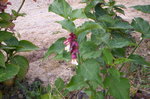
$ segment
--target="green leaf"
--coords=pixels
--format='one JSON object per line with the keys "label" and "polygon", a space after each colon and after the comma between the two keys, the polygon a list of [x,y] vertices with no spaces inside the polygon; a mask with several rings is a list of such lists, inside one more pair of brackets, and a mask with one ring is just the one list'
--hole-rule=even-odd
{"label": "green leaf", "polygon": [[6,64],[6,68],[0,68],[0,82],[1,82],[11,79],[15,77],[19,71],[19,66],[12,64]]}
{"label": "green leaf", "polygon": [[76,31],[76,34],[79,34],[83,32],[95,29],[103,29],[100,25],[94,22],[90,21],[87,21],[89,22],[84,22],[86,23],[82,24],[82,26],[79,26]]}
{"label": "green leaf", "polygon": [[98,20],[98,22],[99,20],[101,25],[102,23],[103,27],[104,25],[106,29],[110,28],[109,29],[117,30],[120,29],[118,30],[132,29],[133,27],[127,22],[126,22],[119,18],[113,18],[112,16],[108,15],[105,15],[101,16],[97,18]]}
{"label": "green leaf", "polygon": [[0,27],[3,28],[9,28],[15,26],[15,24],[10,21],[2,20],[0,20]]}
{"label": "green leaf", "polygon": [[148,39],[150,38],[150,26],[149,22],[141,18],[136,18],[132,20],[132,26],[134,27],[135,31],[142,33],[142,37]]}
{"label": "green leaf", "polygon": [[111,40],[110,41],[108,44],[111,48],[121,48],[134,44],[132,43],[127,39],[123,38],[122,38],[115,38]]}
{"label": "green leaf", "polygon": [[13,36],[11,38],[4,41],[7,45],[8,46],[18,46],[19,44],[19,42],[17,38]]}
{"label": "green leaf", "polygon": [[117,12],[125,15],[124,10],[121,9],[123,8],[127,8],[123,5],[114,5],[114,8],[116,11]]}
{"label": "green leaf", "polygon": [[97,29],[93,30],[92,29],[92,33],[91,40],[97,44],[98,45],[100,45],[102,43],[107,44],[108,43],[110,39],[110,35],[112,34],[108,33],[105,33],[104,31]]}
{"label": "green leaf", "polygon": [[17,49],[18,52],[24,52],[29,51],[38,50],[38,47],[36,46],[32,43],[26,40],[23,40],[19,41],[19,46],[18,44],[19,47]]}
{"label": "green leaf", "polygon": [[11,15],[7,13],[3,13],[5,12],[1,13],[0,14],[0,18],[6,21],[10,21],[11,19]]}
{"label": "green leaf", "polygon": [[73,10],[70,16],[72,21],[73,20],[80,18],[86,18],[86,16],[84,12],[84,9],[82,7],[81,9],[77,9]]}
{"label": "green leaf", "polygon": [[82,89],[82,88],[87,86],[87,84],[83,81],[83,77],[79,75],[76,75],[72,77],[69,83],[68,85],[67,83],[67,89],[70,91],[78,90]]}
{"label": "green leaf", "polygon": [[10,47],[6,45],[3,45],[3,43],[0,47],[1,49],[8,50],[13,50],[17,48],[15,47]]}
{"label": "green leaf", "polygon": [[120,80],[120,73],[117,69],[113,68],[110,68],[107,70],[110,76],[117,80]]}
{"label": "green leaf", "polygon": [[23,80],[24,79],[26,74],[28,70],[29,65],[28,61],[25,57],[17,55],[15,56],[11,59],[11,63],[18,65],[20,68],[20,69],[17,75],[17,79],[19,80]]}
{"label": "green leaf", "polygon": [[56,21],[62,25],[62,28],[68,30],[70,32],[75,32],[75,24],[71,21],[66,19],[62,21]]}
{"label": "green leaf", "polygon": [[131,99],[129,97],[129,93],[130,87],[129,80],[125,78],[122,78],[120,73],[117,69],[113,68],[109,68],[108,71],[108,76],[105,78],[104,83],[105,88],[108,88],[108,91],[113,97],[114,95],[115,99]]}
{"label": "green leaf", "polygon": [[100,56],[101,54],[101,50],[98,50],[98,46],[93,42],[92,41],[89,41],[81,43],[81,46],[79,48],[80,56],[81,54],[82,58],[87,59],[92,58],[96,58]]}
{"label": "green leaf", "polygon": [[145,13],[150,13],[150,5],[135,5],[137,6],[133,6],[131,7],[137,10],[141,11]]}
{"label": "green leaf", "polygon": [[100,65],[104,67],[106,66],[106,64],[103,58],[104,57],[99,56],[101,57],[99,57],[96,59],[98,63],[99,62]]}
{"label": "green leaf", "polygon": [[106,9],[102,8],[101,4],[102,5],[103,4],[99,3],[95,6],[95,14],[97,18],[105,15],[108,15],[108,13]]}
{"label": "green leaf", "polygon": [[59,54],[63,53],[65,47],[64,42],[64,40],[67,38],[61,38],[59,39],[55,42],[55,43],[50,46],[47,52],[46,52],[44,57],[46,58],[53,53]]}
{"label": "green leaf", "polygon": [[53,12],[67,19],[68,19],[69,15],[71,15],[72,9],[68,3],[67,4],[66,0],[54,0],[54,1],[49,7],[49,11]]}
{"label": "green leaf", "polygon": [[61,78],[57,78],[57,80],[55,82],[55,86],[59,92],[63,90],[65,88],[65,84],[63,80]]}
{"label": "green leaf", "polygon": [[106,48],[104,49],[103,50],[103,59],[105,60],[106,64],[111,65],[113,62],[113,56],[110,50]]}
{"label": "green leaf", "polygon": [[25,16],[27,14],[23,13],[18,13],[17,11],[13,10],[12,9],[12,13],[15,17],[15,18],[19,16]]}
{"label": "green leaf", "polygon": [[110,16],[108,15],[104,15],[102,16],[97,18],[98,21],[104,21],[104,22],[113,24],[117,21]]}
{"label": "green leaf", "polygon": [[105,87],[108,88],[109,93],[114,97],[116,98],[114,99],[130,99],[129,94],[130,87],[129,80],[125,78],[121,78],[118,80],[112,76],[108,76],[108,78],[107,76],[104,82]]}
{"label": "green leaf", "polygon": [[0,42],[2,42],[2,41],[10,39],[12,36],[13,38],[12,33],[4,31],[0,31]]}
{"label": "green leaf", "polygon": [[5,58],[4,54],[0,51],[0,67],[5,67]]}
{"label": "green leaf", "polygon": [[66,52],[68,51],[63,51],[63,53],[59,54],[57,54],[54,58],[54,59],[61,60],[70,61],[71,57],[70,53]]}
{"label": "green leaf", "polygon": [[147,62],[142,56],[134,54],[135,55],[130,55],[129,58],[130,60],[131,58],[132,62],[137,64],[150,66],[150,62]]}
{"label": "green leaf", "polygon": [[77,39],[78,43],[80,43],[84,41],[86,41],[86,35],[89,33],[87,32],[83,32],[79,34]]}
{"label": "green leaf", "polygon": [[92,10],[93,6],[92,4],[88,4],[85,8],[85,12],[84,10],[86,16],[91,19],[95,20],[96,19],[95,14],[94,16],[92,12],[91,14],[91,8]]}
{"label": "green leaf", "polygon": [[118,57],[125,57],[126,53],[125,49],[123,48],[115,48],[117,49],[112,49],[112,52],[113,56]]}
{"label": "green leaf", "polygon": [[110,27],[108,28],[113,29],[132,29],[133,27],[127,22],[116,21],[115,24],[114,24]]}
{"label": "green leaf", "polygon": [[124,15],[125,15],[124,10],[123,10],[119,8],[115,8],[116,12],[118,12]]}
{"label": "green leaf", "polygon": [[87,2],[87,6],[85,8],[85,13],[87,17],[95,20],[96,19],[95,14],[92,13],[93,8],[97,5],[97,6],[101,6],[98,4],[103,3],[104,3],[104,0],[94,0],[90,1],[92,0],[88,1],[89,0],[85,1]]}
{"label": "green leaf", "polygon": [[120,64],[121,64],[132,61],[131,59],[125,58],[117,58],[119,59],[115,59],[114,63],[115,65]]}
{"label": "green leaf", "polygon": [[93,59],[90,59],[85,61],[78,67],[77,71],[77,75],[79,75],[83,77],[83,81],[92,81],[98,83],[96,84],[101,84],[102,82],[100,75],[99,76],[100,70],[100,65],[97,61]]}

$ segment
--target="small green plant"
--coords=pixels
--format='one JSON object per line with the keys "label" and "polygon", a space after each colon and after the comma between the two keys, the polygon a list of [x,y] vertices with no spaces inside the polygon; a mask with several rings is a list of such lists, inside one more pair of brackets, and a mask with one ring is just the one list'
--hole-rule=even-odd
{"label": "small green plant", "polygon": [[53,86],[48,85],[47,90],[49,92],[45,93],[47,94],[41,95],[41,99],[66,99],[67,96],[69,92],[66,88],[66,84],[64,82],[61,78],[58,78],[55,82]]}
{"label": "small green plant", "polygon": [[45,87],[41,84],[43,84],[39,79],[35,79],[35,80],[32,84],[24,83],[19,83],[19,82],[16,84],[24,97],[24,98],[29,99],[60,99],[65,98],[65,94],[66,95],[70,92],[64,88],[66,87],[66,86],[64,82],[61,78],[58,78],[55,82],[55,84],[53,86],[49,85]]}
{"label": "small green plant", "polygon": [[39,48],[30,42],[26,40],[19,40],[16,36],[16,34],[13,28],[15,27],[15,24],[12,22],[17,19],[17,17],[25,15],[23,13],[19,13],[23,5],[25,0],[23,0],[23,1],[18,11],[12,10],[12,12],[10,13],[5,12],[5,8],[6,9],[8,4],[12,4],[9,2],[6,1],[8,0],[1,0],[0,3],[0,82],[3,82],[12,79],[17,78],[15,79],[22,80],[25,76],[25,75],[27,72],[29,64],[26,58],[17,54],[17,53],[22,52],[30,51],[39,49]]}
{"label": "small green plant", "polygon": [[[61,24],[63,29],[66,29],[70,33],[68,38],[62,38],[58,39],[55,43],[51,45],[45,55],[46,58],[53,53],[56,54],[55,58],[58,59],[70,61],[70,58],[73,64],[77,65],[76,70],[76,74],[72,77],[70,81],[65,88],[69,91],[78,91],[82,90],[88,95],[90,99],[103,99],[108,96],[112,96],[116,99],[130,99],[130,81],[128,78],[128,73],[123,71],[129,71],[129,68],[139,65],[143,67],[143,69],[145,65],[146,67],[150,66],[150,63],[146,61],[143,57],[134,53],[144,39],[150,39],[150,24],[142,18],[134,18],[131,23],[125,21],[119,16],[116,14],[119,13],[124,14],[123,8],[126,6],[122,5],[116,5],[116,2],[114,0],[110,0],[107,2],[104,0],[82,0],[86,4],[85,8],[77,9],[72,9],[70,5],[64,0],[55,0],[49,7],[49,11],[53,12],[64,18],[64,20],[56,22]],[[90,21],[87,20],[85,23],[78,27],[74,23],[75,19],[84,18],[90,19]],[[138,44],[131,35],[134,31],[141,33],[141,39]],[[150,13],[144,8],[148,9],[149,5],[147,6],[134,6],[135,9],[145,12]],[[128,47],[134,47],[130,52],[128,56],[126,52]]]}
{"label": "small green plant", "polygon": [[48,89],[42,86],[42,82],[38,79],[34,79],[36,80],[31,84],[26,83],[28,82],[22,82],[24,83],[17,82],[17,84],[15,85],[17,85],[19,90],[21,91],[23,96],[24,96],[25,99],[42,99],[39,97],[43,94],[49,92],[46,90]]}

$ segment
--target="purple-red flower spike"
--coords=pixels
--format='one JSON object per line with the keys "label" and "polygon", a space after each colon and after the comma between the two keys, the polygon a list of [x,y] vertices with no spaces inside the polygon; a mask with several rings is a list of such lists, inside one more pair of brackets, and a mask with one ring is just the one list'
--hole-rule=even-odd
{"label": "purple-red flower spike", "polygon": [[79,52],[78,48],[79,48],[78,42],[76,40],[77,38],[75,34],[74,33],[70,33],[68,38],[64,41],[64,45],[66,45],[65,50],[68,52],[70,52],[72,60],[71,63],[77,65],[78,65],[77,59],[77,55]]}
{"label": "purple-red flower spike", "polygon": [[10,1],[9,3],[8,0],[1,0],[0,3],[0,12],[4,12],[4,11],[7,7],[7,5],[11,5]]}

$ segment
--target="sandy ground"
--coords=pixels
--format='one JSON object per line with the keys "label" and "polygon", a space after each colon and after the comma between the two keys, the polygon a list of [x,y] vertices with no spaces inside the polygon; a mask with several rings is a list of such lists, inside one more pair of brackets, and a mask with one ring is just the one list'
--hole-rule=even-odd
{"label": "sandy ground", "polygon": [[[30,67],[27,76],[26,76],[29,81],[30,82],[31,82],[36,78],[40,78],[46,84],[47,84],[54,81],[57,77],[61,77],[62,78],[66,81],[72,76],[73,72],[70,63],[67,63],[60,61],[53,60],[51,57],[47,60],[42,60],[43,55],[44,53],[51,44],[58,39],[58,38],[63,37],[68,35],[67,31],[63,30],[59,24],[55,23],[55,21],[58,21],[64,19],[57,15],[48,11],[48,5],[53,1],[45,0],[37,0],[37,2],[33,2],[33,0],[26,0],[25,4],[22,9],[21,12],[28,14],[24,17],[19,17],[15,22],[16,24],[15,29],[19,34],[20,32],[21,38],[19,39],[25,39],[30,41],[39,46],[40,50],[29,53],[25,53],[24,55],[27,56],[30,62]],[[150,16],[149,14],[145,14],[141,12],[135,10],[131,8],[129,8],[125,9],[126,16],[120,15],[126,20],[130,22],[132,18],[137,17],[142,17],[147,20],[150,21]],[[119,4],[123,4],[127,6],[128,7],[135,5],[150,4],[150,0],[116,0]],[[136,52],[140,53],[144,56],[150,61],[150,42],[146,41],[144,42],[146,43],[142,45],[142,49],[140,49]],[[12,7],[11,5],[10,9],[17,9],[19,6],[22,0],[10,0],[8,1],[12,2]],[[76,0],[70,1],[72,0],[69,0],[69,2],[73,7],[74,8],[79,8],[84,6],[85,5],[79,4]],[[85,21],[82,19],[80,19],[75,22],[78,26],[80,24]],[[137,36],[139,35],[134,35]]]}

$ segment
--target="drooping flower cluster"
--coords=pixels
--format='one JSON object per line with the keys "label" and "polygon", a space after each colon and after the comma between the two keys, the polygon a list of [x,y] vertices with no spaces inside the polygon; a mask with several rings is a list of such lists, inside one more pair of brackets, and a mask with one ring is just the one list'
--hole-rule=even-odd
{"label": "drooping flower cluster", "polygon": [[4,12],[4,11],[7,7],[7,5],[11,5],[10,1],[9,3],[8,0],[0,0],[0,12]]}
{"label": "drooping flower cluster", "polygon": [[65,49],[66,51],[71,53],[71,57],[72,59],[71,63],[77,65],[78,65],[77,58],[77,56],[79,52],[78,48],[79,48],[78,42],[76,40],[77,38],[75,34],[74,33],[70,33],[68,38],[64,41],[65,46],[66,45]]}

